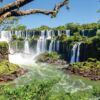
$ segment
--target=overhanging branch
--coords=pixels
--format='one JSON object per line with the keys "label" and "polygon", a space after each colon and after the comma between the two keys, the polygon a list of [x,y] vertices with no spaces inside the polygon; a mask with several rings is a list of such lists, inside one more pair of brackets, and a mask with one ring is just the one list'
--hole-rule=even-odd
{"label": "overhanging branch", "polygon": [[[13,16],[17,17],[15,16],[19,17],[17,16],[23,16],[33,14],[39,14],[50,15],[54,17],[56,16],[60,9],[61,8],[66,5],[67,5],[69,0],[64,0],[64,1],[59,3],[55,6],[53,10],[49,10],[35,9],[23,10],[17,11],[19,10],[12,10],[2,14],[0,17],[0,21],[2,21],[6,18]],[[29,0],[32,1],[34,0]],[[24,1],[26,0],[22,0]],[[21,4],[21,6],[22,6],[22,5]]]}
{"label": "overhanging branch", "polygon": [[0,8],[0,15],[1,15],[12,10],[14,10],[18,8],[19,6],[19,8],[35,0],[19,0],[18,2],[18,0],[14,2],[7,5],[2,8]]}

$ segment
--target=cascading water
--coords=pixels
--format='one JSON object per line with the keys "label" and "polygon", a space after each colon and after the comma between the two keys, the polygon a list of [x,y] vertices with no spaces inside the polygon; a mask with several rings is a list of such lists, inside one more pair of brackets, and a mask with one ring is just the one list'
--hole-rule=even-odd
{"label": "cascading water", "polygon": [[70,30],[66,30],[66,36],[69,37],[70,37]]}
{"label": "cascading water", "polygon": [[57,39],[57,51],[59,51],[60,43],[59,39],[58,41]]}
{"label": "cascading water", "polygon": [[56,51],[56,42],[57,41],[53,40],[53,50],[51,51]]}
{"label": "cascading water", "polygon": [[24,45],[24,53],[29,54],[30,54],[30,50],[28,38],[28,33],[26,31],[26,37]]}
{"label": "cascading water", "polygon": [[82,36],[85,36],[85,30],[82,30]]}
{"label": "cascading water", "polygon": [[[52,39],[49,46],[49,52],[57,51],[55,50],[57,49],[58,51],[59,47],[59,40],[58,43],[53,39]],[[57,43],[57,47],[56,49],[56,45]]]}
{"label": "cascading water", "polygon": [[77,54],[76,58],[76,62],[79,62],[80,58],[80,48],[81,42],[79,42],[78,45]]}
{"label": "cascading water", "polygon": [[27,40],[25,40],[24,49],[24,53],[29,54],[30,54],[29,43],[29,41]]}
{"label": "cascading water", "polygon": [[47,33],[46,38],[47,39],[51,39],[52,37],[52,31],[51,30],[47,30],[46,33]]}
{"label": "cascading water", "polygon": [[61,34],[60,30],[58,30],[58,36],[62,35]]}
{"label": "cascading water", "polygon": [[18,38],[22,36],[21,33],[21,31],[15,31],[15,34]]}
{"label": "cascading water", "polygon": [[[51,32],[46,33],[48,34],[46,37],[45,32],[46,31],[41,31],[40,36],[38,40],[36,46],[37,44],[36,49],[36,54],[35,51],[31,48],[29,46],[29,40],[28,42],[29,35],[30,33],[26,31],[25,34],[25,36],[24,45],[23,52],[24,50],[23,54],[21,51],[20,53],[20,49],[18,53],[17,51],[14,55],[11,55],[9,56],[10,62],[18,64],[32,64],[30,63],[34,62],[35,57],[41,53],[45,52],[47,50],[46,45],[46,40],[51,37]],[[23,36],[22,34],[24,34],[24,33],[21,32],[21,31],[17,31],[15,32],[18,37]],[[20,61],[17,60],[19,57]],[[17,47],[17,46],[20,44],[16,45],[16,49]]]}
{"label": "cascading water", "polygon": [[11,32],[9,31],[1,31],[1,36],[0,41],[4,41],[9,42],[11,38]]}
{"label": "cascading water", "polygon": [[81,42],[77,42],[79,43],[75,43],[72,49],[71,59],[70,62],[71,63],[79,62],[80,58],[80,48]]}
{"label": "cascading water", "polygon": [[[18,47],[20,44],[18,44],[18,41],[16,41],[16,45],[15,46],[16,49],[15,50],[12,50],[11,46],[10,46],[10,53],[12,51],[14,52],[14,54],[9,54],[9,60],[11,63],[19,64],[19,65],[30,65],[34,63],[34,55],[32,54],[32,52],[30,52],[29,41],[28,41],[28,35],[29,33],[27,31],[25,33],[20,31],[15,31],[16,36],[19,38],[19,37],[26,38],[24,39],[23,44],[24,45],[23,52],[18,49]],[[13,34],[14,34],[14,33]],[[25,34],[26,33],[26,34]]]}
{"label": "cascading water", "polygon": [[[49,39],[51,39],[51,42],[50,42],[48,51],[50,52],[55,51],[59,51],[60,41],[56,41],[53,36],[55,36],[54,31],[48,30],[50,31],[45,32],[47,31],[41,31],[40,36],[37,42],[36,51],[38,53],[31,54],[33,53],[30,53],[30,49],[29,44],[28,37],[30,33],[26,31],[27,32],[15,31],[15,33],[18,37],[23,37],[21,36],[25,35],[25,41],[24,39],[25,43],[24,41],[24,47],[23,49],[25,54],[30,54],[33,56],[34,59],[34,56],[47,51],[47,46],[46,46],[48,38]],[[80,51],[80,43],[77,43],[73,46],[72,51],[71,58],[70,62],[72,63],[77,62],[79,61]],[[3,31],[1,32],[1,36],[0,40],[3,41],[7,41],[7,42],[11,40],[11,35],[14,34],[14,32],[12,33],[9,31]],[[18,50],[18,45],[19,45],[16,40],[15,50],[16,50],[15,52],[19,53],[17,52],[19,51],[20,54],[20,50]],[[70,30],[66,30],[66,33],[69,37],[70,35]],[[58,35],[60,35],[60,31],[58,31]],[[11,49],[11,48],[9,49],[13,51],[15,51]],[[26,32],[26,36],[25,34]]]}
{"label": "cascading water", "polygon": [[75,43],[72,49],[72,51],[70,63],[72,63],[79,62],[80,58],[79,60],[80,56],[80,47],[81,43],[79,42],[80,43]]}
{"label": "cascading water", "polygon": [[49,52],[52,52],[53,48],[53,44],[54,40],[52,39],[49,46]]}
{"label": "cascading water", "polygon": [[37,42],[37,54],[38,54],[42,53],[46,51],[46,42],[45,31],[41,31],[41,34]]}
{"label": "cascading water", "polygon": [[77,44],[75,43],[72,49],[71,58],[70,63],[72,63],[76,62],[76,56]]}

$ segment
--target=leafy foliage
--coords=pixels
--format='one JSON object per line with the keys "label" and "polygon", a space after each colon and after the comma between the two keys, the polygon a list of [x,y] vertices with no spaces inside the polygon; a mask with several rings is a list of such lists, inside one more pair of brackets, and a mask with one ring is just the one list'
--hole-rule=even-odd
{"label": "leafy foliage", "polygon": [[0,63],[0,75],[6,75],[11,73],[15,71],[17,71],[15,70],[19,67],[17,65],[10,63],[8,62],[10,61],[4,60],[1,62]]}
{"label": "leafy foliage", "polygon": [[43,62],[45,62],[49,60],[54,61],[58,60],[60,57],[61,56],[56,53],[58,52],[53,52],[47,53],[48,52],[41,54],[38,56],[38,61]]}
{"label": "leafy foliage", "polygon": [[8,48],[8,43],[6,42],[0,42],[0,48]]}
{"label": "leafy foliage", "polygon": [[17,37],[14,33],[12,36],[12,40],[17,40]]}
{"label": "leafy foliage", "polygon": [[14,17],[10,17],[4,20],[5,21],[0,22],[0,30],[10,30],[15,27],[18,23],[18,18]]}
{"label": "leafy foliage", "polygon": [[100,61],[95,60],[97,59],[89,58],[88,60],[84,62],[80,62],[72,64],[71,66],[74,72],[76,71],[76,72],[80,73],[81,72],[86,74],[89,73],[89,74],[92,73],[90,74],[97,76],[95,75],[100,76]]}
{"label": "leafy foliage", "polygon": [[59,82],[59,78],[55,78],[50,80],[49,79],[43,80],[39,81],[41,80],[33,80],[30,84],[22,86],[16,87],[17,88],[8,85],[4,86],[0,86],[0,95],[1,93],[0,98],[2,100],[62,100],[63,97],[63,100],[86,100],[87,97],[87,100],[91,98],[96,98],[100,96],[99,93],[100,95],[100,86],[94,85],[92,90],[83,91],[79,91],[71,94],[72,93],[68,93],[62,90],[58,92],[56,92],[56,93],[52,91],[53,86],[54,86]]}

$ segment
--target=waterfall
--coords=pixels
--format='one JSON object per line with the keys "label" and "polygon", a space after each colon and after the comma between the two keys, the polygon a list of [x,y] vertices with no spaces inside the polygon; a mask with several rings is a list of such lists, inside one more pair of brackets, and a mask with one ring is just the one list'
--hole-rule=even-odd
{"label": "waterfall", "polygon": [[70,37],[70,30],[66,30],[66,36],[69,37]]}
{"label": "waterfall", "polygon": [[51,30],[47,30],[46,34],[47,32],[47,34],[46,38],[49,39],[51,39],[52,35],[52,31]]}
{"label": "waterfall", "polygon": [[100,32],[100,29],[97,29],[97,32]]}
{"label": "waterfall", "polygon": [[41,31],[41,34],[37,42],[37,54],[38,54],[42,53],[46,51],[46,42],[45,31]]}
{"label": "waterfall", "polygon": [[59,51],[60,43],[58,39],[57,44],[57,51]]}
{"label": "waterfall", "polygon": [[[52,37],[49,47],[49,52],[55,51],[56,49],[56,41],[52,38],[55,37],[55,34],[53,30],[52,32]],[[58,31],[58,35],[61,35],[59,33]]]}
{"label": "waterfall", "polygon": [[60,30],[58,30],[58,36],[62,35],[61,34]]}
{"label": "waterfall", "polygon": [[11,38],[11,31],[1,31],[0,35],[1,35],[0,41],[4,41],[9,42]]}
{"label": "waterfall", "polygon": [[82,36],[85,36],[85,30],[82,30]]}
{"label": "waterfall", "polygon": [[24,53],[29,54],[30,54],[29,43],[29,42],[26,38],[24,45]]}
{"label": "waterfall", "polygon": [[79,62],[80,58],[79,60],[80,56],[80,48],[81,42],[78,43],[77,55],[76,62]]}
{"label": "waterfall", "polygon": [[74,44],[73,49],[72,47],[71,59],[70,63],[74,63],[76,61],[75,57],[76,58],[75,54],[76,56],[77,44]]}
{"label": "waterfall", "polygon": [[54,40],[52,39],[50,44],[49,47],[49,52],[52,52],[53,48],[53,44]]}
{"label": "waterfall", "polygon": [[55,33],[56,32],[52,31],[52,37],[55,37]]}
{"label": "waterfall", "polygon": [[21,33],[21,31],[15,31],[15,34],[18,38],[22,36]]}
{"label": "waterfall", "polygon": [[80,52],[80,47],[81,43],[79,42],[80,43],[75,43],[72,49],[72,51],[70,63],[72,63],[79,62]]}
{"label": "waterfall", "polygon": [[24,45],[24,53],[29,54],[30,54],[30,50],[29,46],[28,35],[27,30],[26,32],[26,37]]}
{"label": "waterfall", "polygon": [[56,51],[56,41],[53,39],[52,39],[49,46],[49,52]]}

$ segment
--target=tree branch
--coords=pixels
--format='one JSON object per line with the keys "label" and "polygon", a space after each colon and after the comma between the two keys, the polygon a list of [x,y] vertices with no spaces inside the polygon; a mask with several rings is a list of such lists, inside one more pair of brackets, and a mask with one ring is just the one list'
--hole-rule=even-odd
{"label": "tree branch", "polygon": [[21,7],[35,0],[18,0],[20,1],[16,1],[7,5],[2,8],[0,8],[0,16],[5,13],[10,11],[13,10],[18,9],[16,8]]}
{"label": "tree branch", "polygon": [[[59,3],[55,6],[53,10],[45,10],[37,9],[23,10],[19,10],[21,11],[15,10],[17,11],[14,10],[7,12],[0,16],[0,21],[2,21],[6,18],[8,17],[15,16],[15,17],[18,16],[16,17],[21,16],[33,14],[38,14],[51,15],[53,17],[55,17],[59,11],[60,9],[61,8],[66,5],[67,5],[69,0],[64,0],[64,1]],[[24,1],[25,1],[26,0],[24,0]]]}

